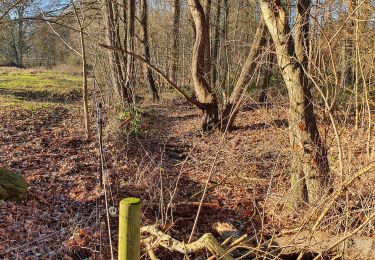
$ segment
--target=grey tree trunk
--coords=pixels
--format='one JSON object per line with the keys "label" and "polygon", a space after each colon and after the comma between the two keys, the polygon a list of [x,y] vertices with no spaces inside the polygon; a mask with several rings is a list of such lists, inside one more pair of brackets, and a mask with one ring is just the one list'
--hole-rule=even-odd
{"label": "grey tree trunk", "polygon": [[[326,150],[319,135],[313,108],[312,97],[307,78],[303,70],[303,65],[306,61],[306,51],[302,42],[307,39],[306,30],[307,25],[306,20],[301,19],[296,28],[303,31],[296,32],[296,41],[293,42],[287,16],[281,2],[277,0],[271,3],[265,0],[259,0],[263,16],[274,43],[279,66],[288,91],[289,101],[289,135],[292,154],[291,173],[291,194],[293,194],[293,204],[296,206],[305,201],[313,204],[317,203],[324,194],[329,185],[329,169]],[[307,12],[306,4],[309,5],[309,1],[299,1],[298,5],[305,5],[304,9],[297,15],[301,17],[308,17]]]}

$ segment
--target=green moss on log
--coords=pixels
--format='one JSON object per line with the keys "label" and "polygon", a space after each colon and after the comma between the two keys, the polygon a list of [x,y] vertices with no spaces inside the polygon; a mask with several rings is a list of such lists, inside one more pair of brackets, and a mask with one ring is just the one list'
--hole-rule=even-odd
{"label": "green moss on log", "polygon": [[21,202],[25,197],[27,189],[27,184],[25,180],[22,175],[12,172],[4,168],[0,168],[0,200],[7,200],[17,202]]}

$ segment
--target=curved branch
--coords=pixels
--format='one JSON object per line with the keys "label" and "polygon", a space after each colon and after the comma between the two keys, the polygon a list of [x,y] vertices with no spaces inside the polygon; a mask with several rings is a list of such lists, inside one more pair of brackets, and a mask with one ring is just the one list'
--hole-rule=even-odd
{"label": "curved branch", "polygon": [[106,45],[104,44],[99,44],[101,47],[115,51],[121,52],[132,56],[137,59],[143,63],[149,68],[159,75],[160,76],[171,86],[175,89],[189,102],[195,105],[199,108],[203,110],[206,110],[206,106],[193,98],[186,93],[186,92],[175,83],[170,80],[165,74],[149,62],[143,57],[137,54],[128,51],[124,49]]}

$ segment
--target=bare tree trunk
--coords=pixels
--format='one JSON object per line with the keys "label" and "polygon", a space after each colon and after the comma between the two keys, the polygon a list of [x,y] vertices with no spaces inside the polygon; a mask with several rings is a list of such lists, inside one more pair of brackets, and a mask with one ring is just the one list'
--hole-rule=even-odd
{"label": "bare tree trunk", "polygon": [[180,13],[180,6],[181,8],[180,0],[174,0],[173,5],[173,11],[172,9],[173,14],[172,33],[172,42],[171,55],[172,53],[170,71],[171,79],[173,82],[177,82],[177,75],[179,56],[179,41]]}
{"label": "bare tree trunk", "polygon": [[229,0],[223,0],[224,13],[223,24],[222,29],[223,27],[222,43],[223,49],[222,54],[220,59],[221,65],[220,67],[222,68],[219,77],[224,83],[224,89],[223,93],[224,97],[224,102],[228,102],[229,94],[230,96],[229,83],[229,63],[230,57],[228,44],[229,26],[229,21],[230,7]]}
{"label": "bare tree trunk", "polygon": [[[265,0],[259,0],[261,7],[262,13],[275,45],[278,62],[285,83],[288,90],[289,100],[289,134],[292,153],[291,182],[294,206],[299,205],[303,200],[314,204],[324,195],[325,189],[329,184],[329,170],[326,150],[320,138],[313,109],[312,98],[307,78],[303,70],[303,64],[307,61],[304,46],[306,46],[306,27],[308,26],[306,20],[300,19],[299,23],[296,28],[303,31],[296,32],[296,38],[295,45],[291,36],[291,32],[285,11],[280,1],[277,0],[271,3]],[[298,1],[298,17],[308,17],[309,1]]]}
{"label": "bare tree trunk", "polygon": [[[355,38],[355,22],[351,18],[346,28],[347,32],[347,37],[345,40],[345,56],[344,54],[345,60],[345,67],[342,73],[343,81],[347,84],[352,85],[354,82],[354,74],[355,72],[353,68],[354,67],[355,57],[355,43],[353,39]],[[355,7],[355,0],[345,0],[344,2],[346,5],[346,15],[348,15],[352,12]]]}
{"label": "bare tree trunk", "polygon": [[192,75],[196,94],[200,103],[205,104],[205,120],[203,124],[203,130],[207,131],[216,128],[223,130],[231,128],[238,112],[240,99],[247,85],[251,79],[255,70],[258,58],[265,43],[265,38],[264,36],[266,28],[263,19],[259,23],[255,37],[245,63],[242,69],[241,74],[224,108],[220,118],[219,118],[217,98],[209,83],[210,63],[209,54],[210,56],[209,31],[209,9],[210,1],[205,1],[205,7],[204,9],[198,0],[189,0],[189,4],[194,22],[195,26],[195,41],[192,58]]}
{"label": "bare tree trunk", "polygon": [[[269,52],[266,58],[265,65],[263,71],[264,73],[262,82],[261,91],[259,97],[259,101],[262,105],[266,107],[268,102],[268,95],[270,84],[272,72],[272,67],[276,60],[274,53],[270,52]],[[266,47],[271,45],[271,39],[267,38],[267,43]]]}
{"label": "bare tree trunk", "polygon": [[[121,66],[120,54],[118,52],[111,50],[109,53],[109,60],[111,71],[112,84],[121,98],[124,105],[131,100],[131,93],[129,89],[124,86],[125,80]],[[107,40],[108,44],[112,46],[119,47],[119,38],[117,34],[116,26],[114,16],[113,4],[111,0],[105,0],[105,14],[107,30]]]}
{"label": "bare tree trunk", "polygon": [[88,103],[88,88],[87,73],[87,69],[86,54],[84,37],[83,28],[81,28],[80,31],[81,46],[82,58],[83,88],[83,97],[84,117],[85,123],[86,135],[87,139],[90,139],[91,135],[90,128],[89,114]]}
{"label": "bare tree trunk", "polygon": [[[141,18],[143,37],[142,42],[144,49],[144,57],[149,63],[150,61],[150,52],[148,34],[148,11],[147,0],[141,0]],[[144,65],[144,72],[145,78],[148,83],[150,90],[151,93],[153,97],[153,101],[155,101],[159,100],[159,97],[155,82],[152,73],[151,69]]]}
{"label": "bare tree trunk", "polygon": [[257,66],[257,62],[259,59],[263,48],[266,43],[266,39],[265,35],[266,31],[266,27],[263,19],[261,19],[258,25],[255,36],[248,55],[238,80],[231,94],[223,112],[222,121],[223,127],[231,127],[239,110],[239,102],[248,84],[253,77],[255,70]]}
{"label": "bare tree trunk", "polygon": [[[131,52],[134,52],[135,48],[135,17],[136,1],[134,1],[130,0],[129,2],[128,0],[128,10],[127,23],[128,27],[126,28],[127,30],[127,50]],[[128,55],[127,63],[126,76],[126,81],[125,85],[126,89],[131,90],[134,88],[135,80],[135,58],[132,56]],[[134,97],[130,96],[129,95],[128,100],[129,103],[134,102]]]}
{"label": "bare tree trunk", "polygon": [[200,103],[204,104],[205,108],[204,112],[205,114],[205,118],[202,127],[204,131],[209,131],[217,127],[219,123],[218,105],[216,96],[208,82],[207,77],[206,77],[209,71],[210,66],[210,62],[207,61],[207,48],[209,48],[209,24],[206,18],[204,10],[199,0],[190,0],[188,1],[195,27],[195,41],[192,56],[192,76],[196,95]]}
{"label": "bare tree trunk", "polygon": [[[123,40],[123,48],[127,49],[127,30],[128,26],[127,21],[127,0],[123,0],[122,4],[123,20],[124,35]],[[126,54],[120,53],[122,54],[123,64],[123,74],[126,75],[127,63],[127,58],[128,58]]]}
{"label": "bare tree trunk", "polygon": [[14,44],[15,48],[16,60],[16,65],[21,68],[25,66],[24,65],[23,59],[25,47],[24,30],[24,16],[25,8],[23,5],[19,5],[16,9],[18,17],[18,22],[17,27],[18,25],[17,32],[17,37],[15,37],[16,41]]}
{"label": "bare tree trunk", "polygon": [[88,106],[88,95],[87,66],[85,42],[84,33],[84,28],[83,23],[80,18],[76,7],[73,1],[71,1],[76,19],[79,27],[80,39],[81,48],[82,68],[83,85],[82,88],[83,98],[83,102],[84,118],[85,122],[86,138],[90,139],[91,135],[90,130],[89,111]]}
{"label": "bare tree trunk", "polygon": [[213,46],[211,56],[213,63],[211,74],[211,80],[212,86],[216,86],[217,79],[218,75],[218,63],[219,63],[218,59],[218,55],[220,40],[220,34],[221,36],[220,27],[221,7],[221,0],[217,0],[216,5],[215,22],[214,27],[215,25],[214,33],[215,31]]}
{"label": "bare tree trunk", "polygon": [[211,86],[211,79],[210,75],[211,71],[211,52],[210,31],[210,20],[211,4],[211,0],[204,0],[203,10],[204,12],[205,22],[205,26],[202,28],[206,31],[202,34],[207,38],[204,42],[205,46],[204,51],[204,74],[206,78],[210,84]]}

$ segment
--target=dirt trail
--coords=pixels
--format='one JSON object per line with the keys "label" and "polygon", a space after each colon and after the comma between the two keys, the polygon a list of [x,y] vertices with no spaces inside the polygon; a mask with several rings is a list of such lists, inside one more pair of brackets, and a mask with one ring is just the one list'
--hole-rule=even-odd
{"label": "dirt trail", "polygon": [[[199,111],[180,101],[170,101],[163,104],[146,104],[142,119],[142,134],[135,136],[123,136],[123,145],[119,145],[119,140],[112,133],[109,125],[105,145],[107,170],[111,184],[111,205],[116,205],[121,198],[128,196],[137,196],[143,199],[143,224],[153,223],[157,220],[167,225],[173,225],[169,233],[180,239],[186,239],[189,235],[202,189],[216,155],[217,159],[213,177],[197,231],[197,235],[213,231],[212,224],[218,221],[233,222],[242,232],[252,232],[260,226],[262,207],[261,203],[270,172],[270,160],[283,166],[286,156],[271,147],[288,145],[286,139],[275,139],[271,132],[285,132],[285,125],[274,123],[281,118],[277,112],[265,122],[262,112],[252,109],[240,113],[236,131],[228,133],[224,142],[220,143],[221,133],[202,134],[199,129],[200,124]],[[39,110],[35,112],[18,111],[4,111],[0,113],[1,125],[0,143],[1,165],[22,173],[29,184],[27,199],[20,205],[1,201],[0,219],[0,257],[12,259],[17,255],[23,258],[40,259],[72,256],[77,260],[96,254],[101,239],[101,255],[109,255],[108,238],[105,228],[103,211],[97,190],[97,145],[95,141],[85,142],[78,102],[73,106]],[[117,217],[111,217],[114,244],[116,248]],[[259,150],[259,142],[273,144],[266,150]],[[173,193],[173,212],[167,209]]]}

